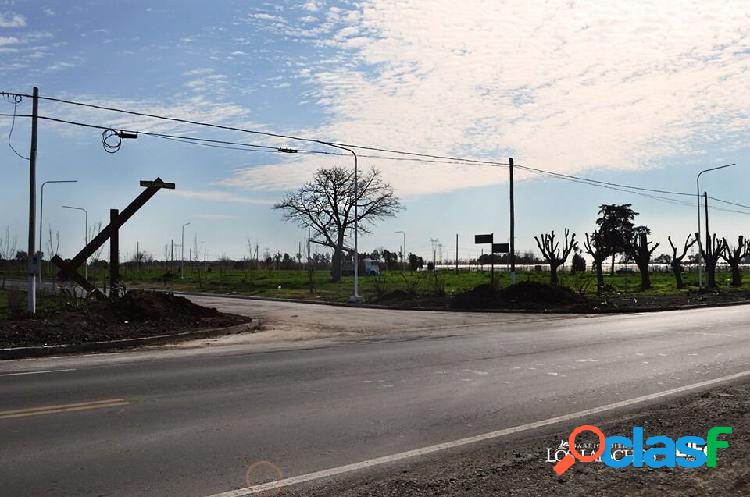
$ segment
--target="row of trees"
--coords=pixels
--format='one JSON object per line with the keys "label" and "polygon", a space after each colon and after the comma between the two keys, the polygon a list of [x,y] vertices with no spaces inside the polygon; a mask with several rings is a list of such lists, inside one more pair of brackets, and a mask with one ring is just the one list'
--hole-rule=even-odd
{"label": "row of trees", "polygon": [[[604,204],[599,207],[599,216],[596,221],[597,229],[590,234],[585,234],[586,239],[583,245],[585,252],[592,257],[597,277],[597,286],[600,294],[604,287],[603,263],[610,258],[612,262],[610,272],[614,273],[615,256],[623,254],[625,260],[633,260],[639,268],[642,290],[650,289],[651,285],[649,267],[659,243],[649,242],[650,229],[645,225],[635,226],[634,221],[638,213],[633,210],[631,204]],[[715,234],[706,237],[706,246],[698,244],[701,256],[705,264],[708,288],[716,288],[716,265],[721,258],[731,267],[731,286],[741,286],[742,280],[740,265],[750,254],[750,242],[739,236],[736,245],[732,246],[726,238],[719,238]],[[558,285],[557,269],[565,263],[571,253],[574,253],[574,271],[581,263],[576,235],[566,228],[562,248],[554,232],[541,234],[534,237],[538,247],[550,269],[551,285]],[[672,252],[669,262],[676,281],[677,288],[684,288],[683,274],[683,262],[689,251],[698,241],[693,235],[688,235],[680,251],[669,236],[668,239]]]}

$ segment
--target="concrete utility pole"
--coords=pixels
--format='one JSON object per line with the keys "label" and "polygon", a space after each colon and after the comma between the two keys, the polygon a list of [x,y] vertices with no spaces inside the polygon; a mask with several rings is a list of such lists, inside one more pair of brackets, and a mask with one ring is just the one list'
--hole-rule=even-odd
{"label": "concrete utility pole", "polygon": [[705,213],[706,247],[707,254],[711,255],[711,251],[713,250],[713,246],[711,242],[711,236],[709,228],[709,218],[708,201],[707,192],[704,192],[704,207]]}
{"label": "concrete utility pole", "polygon": [[509,158],[509,176],[510,224],[509,226],[510,230],[509,248],[510,274],[510,280],[511,284],[516,284],[515,260],[514,237],[514,162],[513,158]]}
{"label": "concrete utility pole", "polygon": [[29,162],[29,226],[27,260],[28,282],[27,295],[27,311],[32,315],[36,313],[36,272],[37,268],[35,263],[36,255],[35,227],[36,215],[36,176],[37,142],[38,106],[38,87],[33,87],[32,121]]}
{"label": "concrete utility pole", "polygon": [[[699,182],[701,175],[708,172],[722,169],[736,165],[735,163],[732,163],[712,168],[705,169],[699,172],[696,178],[697,198],[698,230],[697,234],[698,252],[698,276],[699,288],[703,286],[702,279],[702,262],[703,264],[702,253],[701,228],[701,212],[700,198],[701,196]],[[706,207],[706,214],[707,212],[707,205]]]}
{"label": "concrete utility pole", "polygon": [[181,279],[184,280],[184,254],[185,234],[185,227],[191,224],[189,222],[182,224],[181,253],[180,276]]}

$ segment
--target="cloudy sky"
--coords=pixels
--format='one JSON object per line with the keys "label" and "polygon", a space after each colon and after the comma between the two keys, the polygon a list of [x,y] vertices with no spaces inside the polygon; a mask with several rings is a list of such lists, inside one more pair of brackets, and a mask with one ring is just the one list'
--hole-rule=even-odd
{"label": "cloudy sky", "polygon": [[[28,93],[35,84],[44,95],[164,115],[354,144],[504,162],[513,156],[517,164],[609,182],[677,192],[694,193],[696,172],[730,162],[738,165],[705,176],[702,183],[712,196],[748,205],[747,183],[750,178],[750,7],[745,1],[539,2],[518,1],[388,0],[283,2],[195,1],[48,2],[0,0],[0,91]],[[134,252],[136,241],[159,258],[169,240],[179,241],[181,224],[191,222],[186,233],[213,257],[247,255],[247,242],[293,254],[306,233],[282,222],[270,205],[309,177],[318,166],[351,165],[350,157],[289,155],[208,148],[143,136],[110,155],[102,149],[100,131],[44,122],[40,125],[39,180],[78,179],[75,185],[49,185],[45,191],[44,228],[61,231],[61,250],[67,256],[79,247],[83,233],[82,215],[59,207],[64,204],[88,208],[90,222],[105,221],[110,207],[124,207],[139,191],[138,180],[159,177],[178,183],[176,192],[161,192],[121,232],[124,256]],[[362,159],[363,167],[378,167],[402,197],[406,210],[361,241],[364,249],[400,247],[399,229],[407,231],[407,249],[427,255],[432,237],[442,240],[444,257],[452,257],[457,233],[461,258],[478,254],[472,234],[495,231],[497,239],[508,239],[507,169],[502,167]],[[533,233],[569,227],[580,234],[591,230],[599,203],[631,202],[664,247],[667,234],[682,239],[696,228],[695,198],[674,195],[674,202],[517,171],[517,248],[534,249]],[[25,245],[29,164],[6,145],[28,154],[29,119],[17,118],[10,140],[11,117],[0,117],[0,222]],[[39,114],[111,127],[307,149],[321,147],[41,101]],[[750,208],[741,213],[716,209],[710,221],[721,236],[750,235]],[[3,98],[1,114],[13,114],[15,104]],[[29,114],[30,99],[17,105],[19,114]]]}

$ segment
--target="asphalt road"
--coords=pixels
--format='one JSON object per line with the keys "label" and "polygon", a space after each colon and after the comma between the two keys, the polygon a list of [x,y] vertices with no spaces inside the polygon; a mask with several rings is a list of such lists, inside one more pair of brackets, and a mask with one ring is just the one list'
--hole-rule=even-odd
{"label": "asphalt road", "polygon": [[244,340],[236,337],[173,348],[0,363],[0,479],[2,496],[98,496],[109,495],[206,496],[246,486],[246,470],[258,461],[271,461],[287,478],[575,412],[744,371],[750,368],[750,306],[657,313],[590,317],[502,314],[422,313],[212,298],[195,298],[231,311],[263,316],[269,330]]}

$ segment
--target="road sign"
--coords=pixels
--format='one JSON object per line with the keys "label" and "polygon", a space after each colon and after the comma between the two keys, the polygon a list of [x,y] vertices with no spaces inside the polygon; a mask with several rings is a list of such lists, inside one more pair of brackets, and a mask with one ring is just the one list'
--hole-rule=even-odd
{"label": "road sign", "polygon": [[509,243],[493,243],[492,246],[492,253],[495,254],[508,254],[510,251]]}
{"label": "road sign", "polygon": [[493,234],[483,234],[479,235],[475,235],[475,244],[489,243],[493,243]]}

